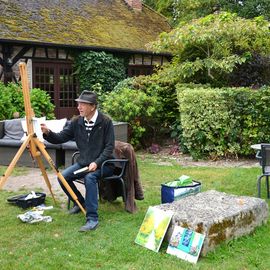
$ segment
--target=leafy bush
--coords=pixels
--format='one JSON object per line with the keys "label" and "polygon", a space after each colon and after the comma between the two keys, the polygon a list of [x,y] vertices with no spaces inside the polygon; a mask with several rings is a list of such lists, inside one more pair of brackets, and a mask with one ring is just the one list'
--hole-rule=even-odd
{"label": "leafy bush", "polygon": [[86,51],[88,52],[83,52],[75,56],[75,74],[77,74],[79,81],[81,90],[86,89],[91,89],[95,85],[100,84],[103,91],[106,92],[112,91],[114,87],[119,81],[123,80],[126,76],[126,72],[127,62],[125,58],[120,58],[104,52]]}
{"label": "leafy bush", "polygon": [[162,128],[169,128],[176,119],[178,114],[178,110],[177,97],[175,87],[175,83],[161,76],[157,73],[150,76],[143,76],[135,77],[133,83],[133,88],[145,92],[149,96],[155,97],[158,101],[156,110],[159,113],[155,116],[159,125],[158,129]]}
{"label": "leafy bush", "polygon": [[268,105],[270,101],[270,88],[264,88],[260,90],[254,90],[246,88],[229,88],[215,89],[199,87],[195,89],[185,87],[178,85],[177,89],[180,106],[180,114],[182,131],[183,143],[194,158],[199,158],[208,156],[212,158],[254,154],[250,146],[255,143],[266,142],[270,140],[270,109]]}
{"label": "leafy bush", "polygon": [[170,131],[173,124],[176,120],[179,113],[175,88],[175,84],[172,82],[167,80],[161,77],[157,74],[154,74],[150,76],[140,76],[126,79],[118,83],[118,84],[114,89],[114,91],[120,91],[125,88],[131,89],[136,91],[145,93],[148,97],[157,101],[153,105],[155,108],[155,115],[151,122],[151,126],[148,120],[147,126],[143,126],[145,130],[144,136],[142,138],[142,142],[144,146],[148,146],[153,143],[160,142]]}
{"label": "leafy bush", "polygon": [[45,91],[41,90],[42,89],[33,88],[30,93],[30,98],[32,107],[34,111],[36,117],[39,117],[46,116],[46,119],[53,119],[55,118],[54,111],[55,106],[51,103],[50,99],[50,95]]}
{"label": "leafy bush", "polygon": [[12,93],[15,93],[18,88],[18,86],[14,84],[11,84],[11,83],[6,86],[2,83],[4,82],[0,82],[0,120],[8,119],[12,118],[14,112],[16,112],[16,108],[13,102]]}
{"label": "leafy bush", "polygon": [[[21,117],[25,116],[24,102],[23,97],[22,89],[20,85],[14,83],[10,83],[6,86],[0,81],[0,118],[1,120],[14,118],[12,117],[15,112],[19,113],[20,118]],[[54,105],[51,103],[49,94],[43,90],[37,89],[32,89],[30,92],[30,97],[31,105],[36,117],[46,116],[47,119],[51,119],[55,118],[54,113]]]}
{"label": "leafy bush", "polygon": [[139,147],[143,142],[143,136],[146,130],[146,127],[151,127],[153,122],[155,119],[156,108],[155,104],[158,102],[156,98],[148,96],[141,91],[136,90],[127,88],[122,88],[107,94],[102,105],[103,105],[103,111],[109,114],[114,120],[119,121],[124,121],[129,123],[130,127],[131,142],[135,147]]}

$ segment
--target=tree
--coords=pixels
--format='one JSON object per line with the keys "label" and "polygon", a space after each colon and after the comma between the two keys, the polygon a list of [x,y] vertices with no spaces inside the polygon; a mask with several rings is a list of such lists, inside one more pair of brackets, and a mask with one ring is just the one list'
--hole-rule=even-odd
{"label": "tree", "polygon": [[174,10],[173,16],[174,22],[178,23],[181,22],[187,22],[193,19],[199,18],[211,14],[216,11],[219,7],[219,0],[195,0],[191,1],[187,0],[173,0],[173,12]]}
{"label": "tree", "polygon": [[186,22],[197,18],[204,17],[215,12],[221,11],[225,11],[233,13],[237,13],[239,17],[240,16],[246,18],[253,18],[259,16],[264,16],[268,21],[270,18],[270,0],[191,0],[193,1],[187,0],[144,0],[143,2],[151,7],[168,18],[172,24],[176,25],[180,22]]}
{"label": "tree", "polygon": [[165,76],[169,76],[173,80],[182,82],[209,83],[214,86],[229,85],[234,84],[229,81],[230,74],[234,72],[244,63],[248,63],[253,61],[255,55],[267,58],[270,53],[270,45],[269,22],[260,17],[252,19],[246,19],[239,17],[235,14],[223,12],[218,14],[212,14],[207,16],[181,25],[173,30],[169,33],[164,33],[160,36],[159,40],[151,44],[150,47],[158,52],[163,51],[171,52],[174,55],[172,63],[159,72]]}
{"label": "tree", "polygon": [[270,1],[268,0],[243,0],[239,1],[231,0],[220,0],[220,4],[223,10],[225,10],[233,12],[238,14],[239,16],[247,18],[253,18],[259,16],[264,16],[268,21],[270,18]]}
{"label": "tree", "polygon": [[173,20],[174,14],[174,6],[173,4],[174,0],[143,0],[143,4],[144,3],[161,14],[168,18],[171,23],[174,24],[174,18]]}

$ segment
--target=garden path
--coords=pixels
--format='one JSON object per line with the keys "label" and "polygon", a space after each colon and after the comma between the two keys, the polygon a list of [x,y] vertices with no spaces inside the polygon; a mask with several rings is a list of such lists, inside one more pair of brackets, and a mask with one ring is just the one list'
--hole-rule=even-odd
{"label": "garden path", "polygon": [[[179,153],[172,155],[169,154],[169,148],[163,148],[159,153],[155,154],[151,154],[144,152],[138,152],[137,154],[142,160],[151,158],[152,162],[159,163],[157,164],[164,166],[170,166],[175,163],[184,166],[197,166],[220,167],[259,167],[259,164],[256,159],[223,160],[218,160],[214,161],[204,160],[194,161],[190,156]],[[41,171],[37,168],[29,168],[26,174],[18,176],[10,176],[4,186],[3,189],[10,191],[17,191],[24,190],[31,191],[29,190],[43,191],[49,194],[49,192],[44,180],[41,174]],[[57,178],[54,172],[48,171],[48,176],[52,186],[52,189],[55,194],[57,198],[61,198],[64,200],[65,196],[60,187],[58,183]],[[79,189],[84,193],[84,188],[82,185],[78,184]]]}

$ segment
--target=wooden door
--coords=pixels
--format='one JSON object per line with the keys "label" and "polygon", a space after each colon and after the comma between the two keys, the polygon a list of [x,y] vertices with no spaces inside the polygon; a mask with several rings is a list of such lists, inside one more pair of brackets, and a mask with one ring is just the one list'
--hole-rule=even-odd
{"label": "wooden door", "polygon": [[78,114],[77,107],[75,100],[78,95],[78,86],[76,81],[75,76],[72,75],[73,71],[71,63],[51,62],[33,62],[33,87],[41,89],[47,91],[51,98],[52,103],[56,106],[55,109],[55,115],[57,119],[66,118],[70,118],[74,115]]}

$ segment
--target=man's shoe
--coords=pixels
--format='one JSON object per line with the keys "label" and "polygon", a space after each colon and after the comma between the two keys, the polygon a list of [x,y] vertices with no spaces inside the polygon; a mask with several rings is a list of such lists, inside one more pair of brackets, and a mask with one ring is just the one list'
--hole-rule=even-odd
{"label": "man's shoe", "polygon": [[77,205],[74,206],[74,207],[69,210],[69,214],[76,214],[80,212],[81,212],[81,210],[79,206]]}
{"label": "man's shoe", "polygon": [[90,220],[91,221],[87,221],[85,225],[80,228],[79,232],[86,232],[91,230],[95,230],[97,227],[99,223],[98,221],[94,221]]}

